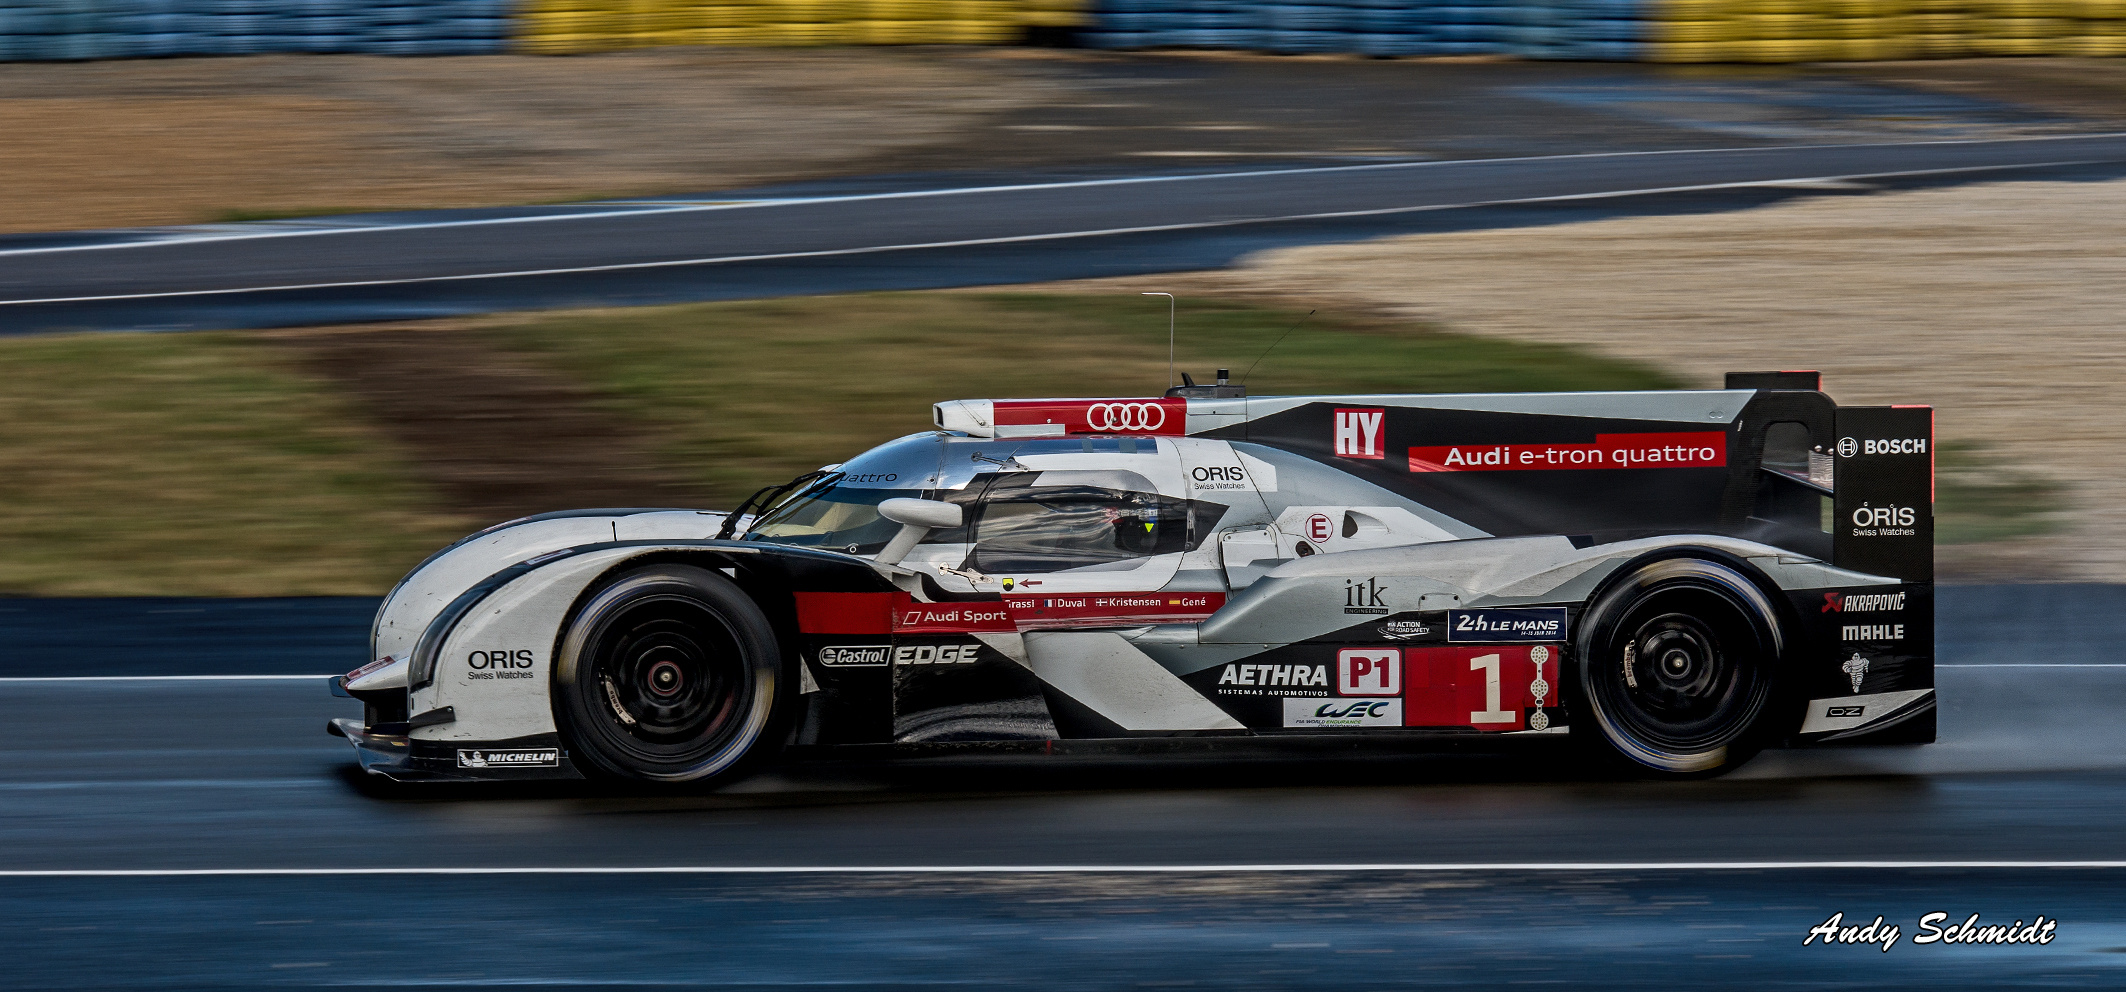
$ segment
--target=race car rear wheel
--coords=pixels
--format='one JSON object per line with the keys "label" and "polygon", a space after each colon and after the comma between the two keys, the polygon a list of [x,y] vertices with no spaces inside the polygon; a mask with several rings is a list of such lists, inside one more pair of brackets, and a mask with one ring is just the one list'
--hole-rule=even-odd
{"label": "race car rear wheel", "polygon": [[780,654],[773,629],[756,604],[731,581],[703,568],[666,564],[631,571],[596,593],[583,607],[563,639],[554,673],[558,721],[577,766],[601,776],[665,782],[698,781],[733,775],[767,750],[777,713]]}
{"label": "race car rear wheel", "polygon": [[1680,558],[1651,562],[1631,572],[1599,597],[1580,624],[1574,732],[1599,752],[1637,771],[1664,777],[1699,777],[1719,774],[1744,762],[1763,746],[1774,698],[1782,644],[1777,613],[1763,591],[1733,567],[1702,559]]}

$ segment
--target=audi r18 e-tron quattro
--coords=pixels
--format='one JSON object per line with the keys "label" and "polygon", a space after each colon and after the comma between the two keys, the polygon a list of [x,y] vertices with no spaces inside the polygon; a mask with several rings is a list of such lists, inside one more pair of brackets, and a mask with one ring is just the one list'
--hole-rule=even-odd
{"label": "audi r18 e-tron quattro", "polygon": [[1764,747],[1932,741],[1932,409],[1835,405],[1811,373],[1734,373],[1720,391],[1250,397],[1237,385],[1182,386],[1152,398],[955,400],[934,404],[934,426],[758,494],[736,510],[596,509],[531,516],[477,532],[422,562],[387,596],[374,622],[371,663],[332,683],[365,705],[365,718],[333,721],[370,771],[406,781],[598,777],[688,783],[732,777],[781,752],[912,753],[1022,741],[1029,749],[1150,738],[1564,735],[1623,766],[1667,777],[1720,773]]}

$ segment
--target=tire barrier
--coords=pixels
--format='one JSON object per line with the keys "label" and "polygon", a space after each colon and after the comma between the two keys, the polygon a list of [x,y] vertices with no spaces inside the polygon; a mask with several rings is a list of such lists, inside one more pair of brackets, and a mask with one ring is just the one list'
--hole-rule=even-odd
{"label": "tire barrier", "polygon": [[401,55],[484,54],[507,50],[511,33],[511,0],[0,0],[0,61],[57,61],[185,55],[230,55],[275,52],[354,52]]}
{"label": "tire barrier", "polygon": [[1858,61],[1976,56],[2126,56],[2126,0],[1333,0],[723,0],[0,0],[0,62],[279,52],[341,52],[404,55],[516,52],[570,54],[667,45],[790,46],[1013,43],[1036,31],[1075,31],[1080,45],[1106,49],[1236,49],[1290,54],[1343,53],[1380,57],[1509,56],[1524,58],[1690,63]]}
{"label": "tire barrier", "polygon": [[561,54],[668,45],[808,46],[866,44],[992,44],[1018,42],[1031,30],[1075,29],[1086,23],[1085,0],[732,0],[717,4],[692,0],[0,0],[0,61],[66,61],[140,57],[298,52],[409,55],[482,54],[510,51]]}
{"label": "tire barrier", "polygon": [[2126,0],[1549,0],[1537,3],[1490,0],[1314,0],[1304,3],[1239,0],[1098,0],[1091,27],[1079,36],[1091,48],[1235,48],[1286,53],[1334,52],[1381,56],[1509,55],[1521,58],[1669,62],[1815,62],[2014,55],[2126,56]]}
{"label": "tire barrier", "polygon": [[668,45],[716,45],[798,47],[838,45],[993,44],[1018,42],[1032,29],[1071,29],[1086,23],[1083,0],[758,0],[705,4],[692,0],[520,0],[515,48],[524,52],[566,54]]}

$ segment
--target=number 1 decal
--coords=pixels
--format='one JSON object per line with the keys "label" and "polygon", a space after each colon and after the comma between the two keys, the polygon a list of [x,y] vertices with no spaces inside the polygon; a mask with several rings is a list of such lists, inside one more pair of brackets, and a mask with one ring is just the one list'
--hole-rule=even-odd
{"label": "number 1 decal", "polygon": [[1496,653],[1470,658],[1470,671],[1482,670],[1485,674],[1486,710],[1470,713],[1470,724],[1514,723],[1518,714],[1501,710],[1501,678],[1502,656]]}

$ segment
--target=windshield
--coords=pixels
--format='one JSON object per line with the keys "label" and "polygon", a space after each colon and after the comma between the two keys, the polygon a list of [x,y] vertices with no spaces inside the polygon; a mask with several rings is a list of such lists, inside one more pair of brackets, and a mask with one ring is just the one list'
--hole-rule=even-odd
{"label": "windshield", "polygon": [[898,532],[900,526],[881,517],[876,507],[886,499],[909,495],[907,491],[833,486],[809,492],[785,502],[748,528],[745,539],[842,551],[853,554],[876,552]]}

